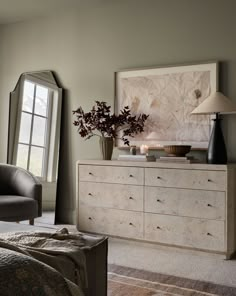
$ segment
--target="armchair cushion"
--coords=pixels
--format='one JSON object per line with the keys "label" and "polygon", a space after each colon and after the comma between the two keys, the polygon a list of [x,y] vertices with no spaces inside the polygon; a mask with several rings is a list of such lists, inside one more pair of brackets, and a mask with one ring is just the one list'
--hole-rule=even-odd
{"label": "armchair cushion", "polygon": [[[30,198],[26,197],[11,195],[1,195],[0,198],[0,216],[2,221],[17,221],[29,219],[33,219],[33,218],[37,217],[38,211],[38,205],[37,201]],[[9,214],[10,212],[11,216],[9,218]]]}
{"label": "armchair cushion", "polygon": [[11,165],[4,164],[0,164],[0,220],[9,221],[17,221],[36,218],[42,215],[42,186],[36,177],[33,176],[30,172],[18,167]]}

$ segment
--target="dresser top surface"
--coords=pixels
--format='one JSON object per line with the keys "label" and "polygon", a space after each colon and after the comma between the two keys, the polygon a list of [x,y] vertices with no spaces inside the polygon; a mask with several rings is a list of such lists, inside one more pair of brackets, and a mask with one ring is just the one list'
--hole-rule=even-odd
{"label": "dresser top surface", "polygon": [[154,162],[132,161],[109,160],[103,160],[92,159],[88,160],[79,160],[77,161],[77,165],[91,165],[108,166],[112,166],[133,167],[155,168],[166,168],[185,169],[208,170],[225,171],[228,169],[232,168],[236,168],[236,163],[225,164],[221,165],[212,164],[200,163],[169,163],[157,162],[159,161]]}

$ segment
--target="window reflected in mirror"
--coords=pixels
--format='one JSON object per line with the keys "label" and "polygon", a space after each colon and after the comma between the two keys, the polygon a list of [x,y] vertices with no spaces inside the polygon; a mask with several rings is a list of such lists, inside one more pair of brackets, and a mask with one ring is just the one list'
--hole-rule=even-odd
{"label": "window reflected in mirror", "polygon": [[47,173],[47,169],[50,133],[51,115],[52,114],[51,105],[49,105],[49,96],[51,96],[52,98],[53,90],[42,85],[25,80],[23,84],[23,98],[20,123],[19,139],[16,152],[17,156],[16,165],[24,168],[30,171],[36,176],[46,180]]}

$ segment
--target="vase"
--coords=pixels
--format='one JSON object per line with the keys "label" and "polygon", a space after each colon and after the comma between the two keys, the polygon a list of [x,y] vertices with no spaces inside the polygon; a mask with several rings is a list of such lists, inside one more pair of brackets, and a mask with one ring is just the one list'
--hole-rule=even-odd
{"label": "vase", "polygon": [[103,161],[104,160],[111,160],[112,155],[113,151],[114,142],[112,137],[100,137],[99,141],[100,149]]}

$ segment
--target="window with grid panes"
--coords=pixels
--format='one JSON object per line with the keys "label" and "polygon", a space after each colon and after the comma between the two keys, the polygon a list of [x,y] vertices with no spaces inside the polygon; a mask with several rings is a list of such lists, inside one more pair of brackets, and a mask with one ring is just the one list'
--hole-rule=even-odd
{"label": "window with grid panes", "polygon": [[50,128],[51,108],[50,99],[51,89],[31,81],[25,80],[23,85],[22,104],[20,119],[19,137],[18,139],[17,150],[16,165],[24,168],[30,171],[35,175],[44,179],[46,175],[47,171],[49,141]]}

